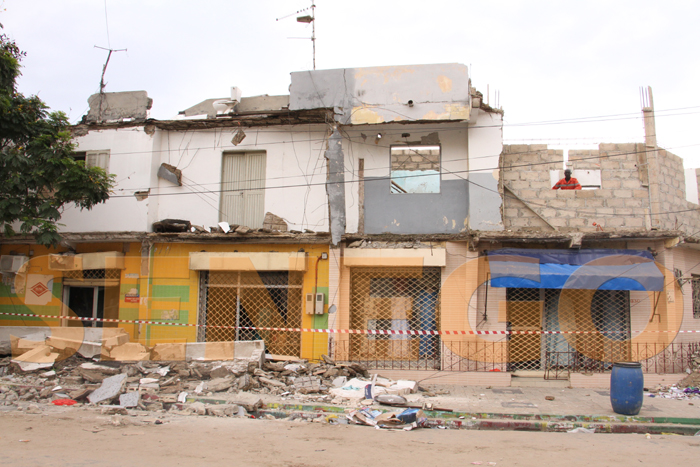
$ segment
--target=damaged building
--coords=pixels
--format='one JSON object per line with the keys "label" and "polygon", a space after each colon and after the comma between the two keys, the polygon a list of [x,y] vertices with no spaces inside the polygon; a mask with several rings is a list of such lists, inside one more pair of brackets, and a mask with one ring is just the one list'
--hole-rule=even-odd
{"label": "damaged building", "polygon": [[64,244],[54,250],[35,245],[29,237],[2,238],[3,284],[0,296],[0,321],[5,333],[28,333],[35,327],[118,327],[149,349],[157,345],[264,340],[267,353],[319,360],[324,353],[341,362],[357,362],[395,378],[419,380],[428,369],[446,384],[510,385],[514,376],[570,380],[572,385],[601,384],[613,361],[642,361],[647,374],[681,373],[700,339],[699,275],[697,184],[688,202],[681,159],[648,140],[643,144],[603,145],[597,150],[570,152],[567,163],[584,186],[584,190],[551,190],[564,171],[564,153],[541,146],[503,146],[503,110],[491,108],[472,86],[466,65],[442,64],[292,72],[289,96],[244,96],[234,86],[229,97],[206,99],[167,121],[147,118],[152,103],[143,91],[91,98],[90,113],[73,130],[77,156],[116,175],[117,184],[109,201],[88,212],[67,208],[62,216]]}

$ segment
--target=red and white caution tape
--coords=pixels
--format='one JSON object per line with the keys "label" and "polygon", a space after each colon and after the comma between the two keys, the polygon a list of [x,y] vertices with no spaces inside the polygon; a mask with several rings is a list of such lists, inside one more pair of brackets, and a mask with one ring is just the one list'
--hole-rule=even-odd
{"label": "red and white caution tape", "polygon": [[[20,313],[0,312],[0,315],[39,318],[44,318],[56,320],[67,320],[95,322],[141,324],[172,326],[197,327],[206,327],[220,329],[230,329],[272,331],[305,332],[311,332],[335,334],[396,335],[416,335],[420,336],[429,335],[521,335],[560,334],[610,334],[629,333],[629,331],[546,331],[470,330],[453,331],[449,330],[369,330],[335,329],[295,328],[273,327],[238,326],[214,325],[142,320],[133,320],[98,318],[70,316],[42,315],[27,313]],[[700,330],[650,330],[641,332],[667,333],[700,333]]]}

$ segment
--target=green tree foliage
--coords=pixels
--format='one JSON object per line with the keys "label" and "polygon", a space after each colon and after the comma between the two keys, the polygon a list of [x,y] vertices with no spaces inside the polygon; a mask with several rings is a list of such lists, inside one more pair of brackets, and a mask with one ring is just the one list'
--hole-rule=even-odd
{"label": "green tree foliage", "polygon": [[6,236],[14,235],[16,225],[22,234],[33,234],[38,244],[55,246],[61,239],[57,227],[64,205],[72,203],[80,209],[88,209],[107,200],[115,179],[99,167],[86,168],[84,161],[76,161],[73,156],[74,146],[71,142],[68,119],[63,112],[50,112],[47,105],[36,96],[26,97],[16,90],[16,80],[21,75],[20,62],[25,54],[5,34],[0,35],[0,232]]}

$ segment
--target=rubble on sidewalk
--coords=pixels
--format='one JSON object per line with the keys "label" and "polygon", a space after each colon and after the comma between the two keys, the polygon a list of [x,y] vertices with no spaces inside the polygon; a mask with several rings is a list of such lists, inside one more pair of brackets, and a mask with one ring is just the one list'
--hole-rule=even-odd
{"label": "rubble on sidewalk", "polygon": [[700,399],[700,371],[696,370],[690,372],[684,379],[675,384],[666,386],[660,385],[654,388],[645,388],[645,396],[650,397],[658,397],[662,398],[686,400],[691,399]]}
{"label": "rubble on sidewalk", "polygon": [[[278,397],[283,400],[292,399],[301,403],[329,403],[351,407],[359,407],[372,404],[374,395],[396,401],[406,400],[402,397],[418,390],[418,384],[412,381],[394,381],[375,375],[371,377],[365,366],[355,363],[336,363],[326,356],[318,362],[310,362],[297,358],[265,355],[261,352],[252,352],[248,358],[234,358],[229,360],[209,361],[201,351],[195,359],[183,361],[163,361],[141,360],[142,355],[153,350],[140,344],[133,345],[123,342],[99,354],[104,360],[96,361],[77,354],[50,364],[52,368],[31,369],[22,368],[17,360],[8,357],[0,360],[0,405],[8,406],[31,401],[39,407],[43,405],[70,405],[63,401],[68,401],[76,406],[97,406],[115,414],[122,414],[128,410],[135,410],[224,417],[252,415],[263,407],[262,396]],[[26,351],[49,355],[53,348],[41,343]],[[130,361],[113,361],[114,349],[120,347]]]}

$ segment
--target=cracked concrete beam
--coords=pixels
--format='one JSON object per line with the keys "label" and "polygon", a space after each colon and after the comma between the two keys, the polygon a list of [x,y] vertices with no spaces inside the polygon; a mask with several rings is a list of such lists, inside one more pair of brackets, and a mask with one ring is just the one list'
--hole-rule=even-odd
{"label": "cracked concrete beam", "polygon": [[344,162],[344,155],[342,151],[342,137],[336,128],[328,140],[328,147],[324,155],[328,161],[329,172],[326,187],[330,211],[330,221],[331,243],[336,246],[341,240],[345,233],[346,221],[345,203]]}

